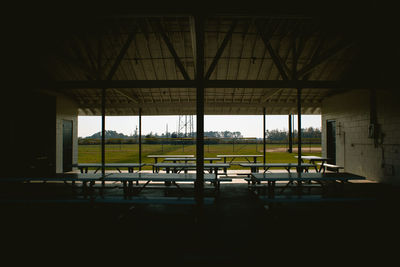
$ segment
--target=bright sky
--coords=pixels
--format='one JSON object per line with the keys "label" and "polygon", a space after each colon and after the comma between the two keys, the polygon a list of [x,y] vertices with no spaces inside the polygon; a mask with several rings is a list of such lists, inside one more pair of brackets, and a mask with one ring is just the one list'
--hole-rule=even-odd
{"label": "bright sky", "polygon": [[[244,137],[253,137],[262,138],[263,120],[261,115],[222,116],[220,115],[205,115],[205,131],[240,131]],[[145,135],[151,132],[160,134],[165,132],[168,124],[168,132],[176,132],[178,127],[179,116],[142,116],[142,134]],[[134,133],[138,123],[138,116],[106,116],[106,130],[113,130],[126,135],[130,135]],[[78,137],[85,137],[101,131],[101,116],[78,116]],[[288,130],[288,115],[267,115],[266,120],[267,131],[275,129],[284,130]],[[302,115],[302,128],[314,127],[315,128],[321,128],[321,115]],[[193,116],[194,132],[196,128],[196,123],[195,116]],[[295,129],[297,129],[297,115],[295,117]]]}

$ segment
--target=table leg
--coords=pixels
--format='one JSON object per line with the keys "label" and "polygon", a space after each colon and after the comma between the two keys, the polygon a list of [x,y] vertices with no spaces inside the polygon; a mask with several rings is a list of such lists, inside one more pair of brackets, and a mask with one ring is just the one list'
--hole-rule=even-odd
{"label": "table leg", "polygon": [[[226,175],[227,171],[227,169],[225,166],[224,168],[224,172]],[[226,164],[226,157],[224,157],[224,164]]]}
{"label": "table leg", "polygon": [[128,197],[128,193],[127,182],[125,181],[123,181],[123,185],[124,199],[127,199]]}
{"label": "table leg", "polygon": [[318,172],[320,173],[323,168],[325,173],[325,169],[324,165],[325,161],[321,161],[321,165]]}

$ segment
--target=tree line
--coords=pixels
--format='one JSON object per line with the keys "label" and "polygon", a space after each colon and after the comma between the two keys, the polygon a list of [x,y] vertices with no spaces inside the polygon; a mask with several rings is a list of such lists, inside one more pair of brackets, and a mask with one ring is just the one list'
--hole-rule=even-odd
{"label": "tree line", "polygon": [[[205,144],[229,144],[234,143],[240,144],[263,143],[263,138],[244,138],[240,131],[233,132],[229,131],[206,131],[204,134]],[[143,144],[195,144],[196,133],[187,134],[174,132],[158,134],[151,132],[148,134],[141,136]],[[136,131],[133,135],[125,135],[112,130],[107,130],[105,133],[105,144],[137,144],[139,141],[139,137]],[[266,130],[266,139],[267,143],[288,143],[288,131],[275,129],[275,130]],[[310,128],[302,129],[302,137],[304,143],[314,143],[319,144],[321,141],[321,132],[319,128],[308,127]],[[77,142],[81,145],[101,144],[101,132],[99,132],[87,137],[79,137]],[[293,142],[297,143],[297,129],[293,133]]]}

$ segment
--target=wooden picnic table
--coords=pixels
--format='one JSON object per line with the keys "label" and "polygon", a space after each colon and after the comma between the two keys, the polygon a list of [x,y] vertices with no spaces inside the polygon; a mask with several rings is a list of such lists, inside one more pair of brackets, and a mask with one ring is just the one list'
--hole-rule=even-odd
{"label": "wooden picnic table", "polygon": [[[304,160],[308,160],[310,164],[314,164],[316,172],[321,172],[321,168],[322,169],[325,162],[329,160],[329,158],[317,156],[301,156],[301,162],[304,162]],[[321,167],[318,169],[316,162],[321,162]],[[295,156],[295,158],[298,158],[298,156]]]}
{"label": "wooden picnic table", "polygon": [[[166,158],[165,157],[164,162],[169,161],[171,161],[175,163],[179,161],[185,161],[183,162],[188,163],[188,161],[196,161],[197,159],[193,157],[194,158],[174,158],[170,157],[172,158]],[[217,161],[222,159],[221,158],[215,157],[211,157],[209,158],[204,158],[204,161],[209,161],[209,163],[213,163],[213,161]]]}
{"label": "wooden picnic table", "polygon": [[[124,187],[124,194],[127,196],[131,196],[132,194],[138,194],[144,189],[152,182],[162,182],[166,185],[174,185],[183,192],[183,190],[179,183],[194,183],[196,180],[196,173],[115,173],[111,174],[104,178],[105,181],[111,181],[122,182]],[[220,182],[228,182],[233,181],[229,178],[221,178],[214,174],[204,174],[204,181],[209,182],[214,186],[216,191],[219,191],[220,186]],[[136,187],[138,190],[134,193],[133,192],[134,187],[135,187],[133,182],[136,182]],[[141,185],[139,181],[144,181],[145,183]]]}
{"label": "wooden picnic table", "polygon": [[[236,154],[234,155],[217,155],[217,157],[222,158],[224,159],[224,163],[227,163],[227,158],[231,158],[229,164],[236,164],[232,161],[236,158],[245,158],[248,162],[249,163],[254,162],[252,163],[257,163],[257,158],[259,157],[263,157],[263,155],[258,154],[254,155],[250,155],[242,154],[244,155]],[[226,167],[224,170],[225,174],[227,171]],[[250,161],[249,158],[251,159],[252,157],[253,161]],[[238,164],[240,164],[239,162]]]}
{"label": "wooden picnic table", "polygon": [[[155,159],[154,160],[154,164],[157,164],[159,158],[194,158],[194,155],[149,155],[146,157],[151,158]],[[153,174],[154,172],[158,172],[160,171],[153,166]]]}
{"label": "wooden picnic table", "polygon": [[[164,163],[160,163],[154,164],[154,168],[157,170],[164,168],[166,169],[166,173],[168,173],[172,171],[174,173],[178,173],[182,171],[183,169],[186,173],[188,169],[196,169],[196,164],[194,163],[172,163],[162,162]],[[226,163],[204,163],[204,169],[208,169],[210,173],[215,173],[215,175],[218,175],[218,170],[222,168],[225,169],[230,167],[230,164]]]}
{"label": "wooden picnic table", "polygon": [[[4,178],[0,179],[0,184],[4,183],[8,184],[13,183],[19,184],[72,182],[74,184],[78,182],[82,183],[82,191],[83,195],[79,197],[75,195],[71,198],[50,198],[46,197],[42,198],[35,196],[32,198],[26,195],[20,197],[3,199],[1,201],[12,203],[105,203],[126,203],[117,196],[106,197],[103,195],[104,183],[109,182],[113,184],[120,181],[123,185],[123,199],[137,203],[184,204],[195,204],[196,200],[192,197],[191,198],[179,196],[180,197],[165,197],[153,196],[138,198],[132,198],[134,186],[132,182],[136,182],[136,194],[143,190],[150,182],[167,182],[184,191],[180,183],[194,183],[196,180],[196,174],[185,174],[171,173],[167,174],[143,173],[110,173],[103,175],[99,173],[61,173],[45,176],[26,176],[16,175],[12,177]],[[214,186],[216,194],[218,193],[221,182],[228,182],[233,181],[229,178],[220,178],[214,174],[204,174],[204,181],[209,182]],[[95,182],[101,182],[102,186],[97,188],[100,189],[100,197],[93,195]],[[204,198],[204,204],[212,204],[213,200],[210,198]],[[141,180],[146,183],[140,185]],[[163,189],[168,187],[159,187]]]}
{"label": "wooden picnic table", "polygon": [[337,182],[338,180],[341,184],[350,180],[365,180],[365,177],[349,173],[251,173],[251,177],[247,180],[253,184],[248,186],[253,189],[252,185],[259,185],[263,182],[267,182],[267,195],[269,199],[273,199],[275,196],[275,192],[276,182],[281,181],[289,182],[286,185],[293,184],[295,181],[297,184],[297,189],[298,195],[301,195],[303,183],[310,184],[312,180],[322,184],[321,182],[326,181]]}
{"label": "wooden picnic table", "polygon": [[283,168],[287,170],[290,173],[291,168],[296,168],[297,171],[303,171],[303,169],[306,173],[310,167],[315,167],[315,165],[314,164],[306,163],[301,163],[300,167],[297,163],[265,163],[267,164],[259,163],[243,163],[239,165],[242,167],[249,168],[250,168],[251,173],[258,173],[260,168],[263,168],[265,173],[266,172],[271,168],[277,167],[278,168]]}
{"label": "wooden picnic table", "polygon": [[[129,172],[133,172],[135,168],[139,168],[145,166],[145,164],[143,163],[106,163],[105,166],[107,168],[114,168],[121,172],[120,168],[127,168]],[[73,167],[77,167],[80,171],[82,173],[88,173],[88,168],[95,168],[97,169],[93,172],[96,173],[101,169],[102,165],[101,163],[80,163],[78,164],[74,164]]]}

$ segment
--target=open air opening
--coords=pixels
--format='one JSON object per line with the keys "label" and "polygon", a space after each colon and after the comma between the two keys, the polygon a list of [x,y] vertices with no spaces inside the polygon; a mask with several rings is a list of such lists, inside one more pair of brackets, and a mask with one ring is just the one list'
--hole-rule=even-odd
{"label": "open air opening", "polygon": [[[77,255],[126,257],[131,265],[135,259],[175,260],[189,266],[193,263],[237,263],[242,259],[246,266],[254,259],[263,262],[275,257],[275,250],[289,252],[281,260],[286,261],[294,250],[300,248],[302,254],[297,259],[311,259],[316,247],[329,252],[325,258],[330,260],[347,252],[358,257],[383,247],[387,258],[387,238],[398,232],[398,211],[400,176],[400,131],[398,75],[399,49],[397,35],[398,16],[385,5],[363,6],[311,5],[301,2],[297,7],[271,2],[266,9],[242,1],[240,8],[207,6],[207,10],[180,7],[140,9],[136,0],[131,8],[110,3],[103,11],[98,4],[87,9],[72,5],[61,5],[49,12],[39,8],[18,7],[18,13],[4,12],[12,16],[5,25],[4,76],[12,83],[3,86],[1,110],[2,118],[1,142],[0,203],[2,229],[13,236],[2,241],[13,250],[27,244],[28,250],[40,255],[49,248],[62,252],[61,259]],[[120,243],[129,252],[108,253]],[[59,247],[67,243],[72,245],[63,250]]]}

